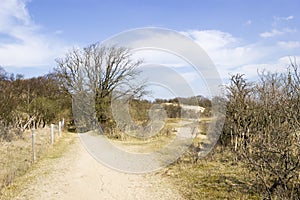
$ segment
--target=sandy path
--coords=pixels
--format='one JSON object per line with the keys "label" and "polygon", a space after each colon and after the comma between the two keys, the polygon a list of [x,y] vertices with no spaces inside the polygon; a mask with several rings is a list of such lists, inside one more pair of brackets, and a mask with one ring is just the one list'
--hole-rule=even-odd
{"label": "sandy path", "polygon": [[[15,199],[35,199],[39,200],[44,199],[82,200],[99,199],[126,199],[130,200],[139,199],[182,199],[176,190],[172,189],[170,184],[168,183],[158,175],[152,174],[141,175],[127,174],[115,171],[102,165],[95,160],[91,156],[84,148],[81,144],[78,138],[76,138],[76,142],[70,146],[70,149],[65,153],[63,157],[56,159],[49,163],[40,163],[39,171],[50,171],[50,173],[38,173],[43,175],[35,178]],[[35,173],[33,171],[29,173]]]}

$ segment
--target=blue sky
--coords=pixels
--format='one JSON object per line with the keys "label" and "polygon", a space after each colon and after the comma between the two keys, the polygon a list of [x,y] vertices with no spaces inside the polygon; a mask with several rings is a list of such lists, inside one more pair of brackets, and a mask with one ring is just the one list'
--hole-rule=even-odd
{"label": "blue sky", "polygon": [[240,0],[216,0],[204,1],[188,0],[184,1],[168,0],[146,0],[142,1],[134,0],[121,1],[105,0],[0,0],[0,63],[8,72],[21,73],[28,77],[40,75],[47,73],[55,66],[55,58],[60,57],[69,49],[75,46],[84,46],[98,41],[102,41],[115,34],[130,29],[145,27],[160,27],[175,30],[191,38],[203,48],[214,62],[222,78],[226,79],[230,73],[245,73],[250,79],[256,76],[257,69],[264,69],[272,71],[283,71],[288,65],[290,56],[300,59],[300,0],[276,0],[268,1],[254,0],[250,1]]}

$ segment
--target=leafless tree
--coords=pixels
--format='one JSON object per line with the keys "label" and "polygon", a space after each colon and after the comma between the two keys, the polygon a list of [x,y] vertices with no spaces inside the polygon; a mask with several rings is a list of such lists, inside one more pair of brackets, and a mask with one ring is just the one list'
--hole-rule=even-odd
{"label": "leafless tree", "polygon": [[245,140],[248,136],[247,135],[249,132],[247,125],[251,120],[252,116],[250,115],[253,113],[248,112],[248,110],[252,100],[251,99],[253,92],[252,88],[252,84],[247,82],[244,78],[244,74],[236,74],[231,77],[230,81],[230,85],[227,86],[227,90],[228,92],[227,96],[228,100],[227,105],[227,115],[224,128],[224,133],[221,139],[230,141],[231,147],[236,151],[245,144]]}
{"label": "leafless tree", "polygon": [[73,111],[77,112],[77,116],[81,114],[81,118],[87,118],[90,122],[96,120],[102,124],[108,124],[111,120],[110,102],[112,98],[119,98],[126,95],[137,97],[142,96],[145,91],[145,86],[142,82],[135,81],[140,72],[137,68],[142,64],[142,60],[133,60],[129,48],[118,47],[114,46],[110,47],[100,45],[97,43],[82,49],[73,49],[62,58],[56,60],[58,65],[56,69],[64,86],[66,87],[73,96],[73,101],[76,101],[77,108],[73,107]]}

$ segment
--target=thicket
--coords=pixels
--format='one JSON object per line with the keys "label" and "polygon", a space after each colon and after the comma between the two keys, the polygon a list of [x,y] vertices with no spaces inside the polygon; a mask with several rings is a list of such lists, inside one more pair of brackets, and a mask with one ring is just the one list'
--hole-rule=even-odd
{"label": "thicket", "polygon": [[300,195],[300,182],[299,178],[300,172],[300,76],[299,67],[294,61],[285,73],[271,73],[263,72],[259,73],[259,80],[256,82],[250,82],[245,79],[244,75],[238,74],[231,77],[230,83],[226,88],[227,100],[226,98],[227,106],[226,118],[220,142],[222,146],[234,153],[236,161],[244,163],[248,170],[254,174],[253,181],[253,187],[267,199],[298,199]]}

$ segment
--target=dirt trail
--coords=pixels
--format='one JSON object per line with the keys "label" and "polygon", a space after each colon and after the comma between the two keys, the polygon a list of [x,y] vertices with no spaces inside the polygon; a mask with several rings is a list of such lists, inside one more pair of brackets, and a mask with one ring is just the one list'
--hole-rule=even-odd
{"label": "dirt trail", "polygon": [[[41,166],[36,170],[39,170],[42,175],[34,178],[28,186],[24,186],[24,190],[18,194],[18,196],[14,199],[30,199],[34,200],[49,199],[75,200],[110,199],[115,199],[119,200],[126,199],[130,200],[139,199],[183,199],[176,190],[172,189],[171,185],[166,182],[166,180],[155,174],[138,175],[132,174],[127,174],[115,171],[100,164],[89,154],[81,144],[79,139],[77,137],[75,143],[71,145],[69,149],[61,158],[53,159],[53,161],[39,164]],[[28,173],[35,173],[34,170]]]}

